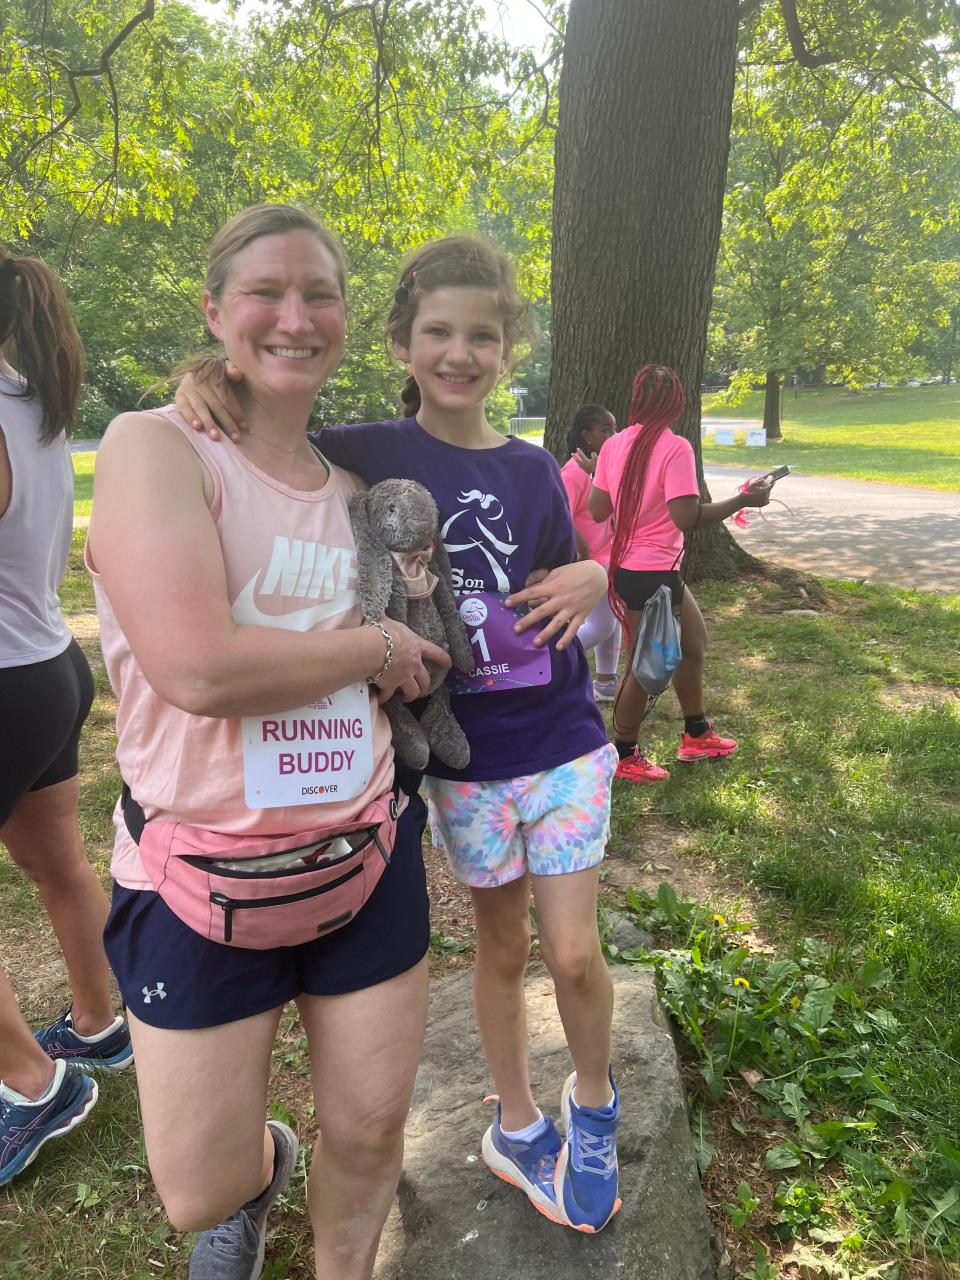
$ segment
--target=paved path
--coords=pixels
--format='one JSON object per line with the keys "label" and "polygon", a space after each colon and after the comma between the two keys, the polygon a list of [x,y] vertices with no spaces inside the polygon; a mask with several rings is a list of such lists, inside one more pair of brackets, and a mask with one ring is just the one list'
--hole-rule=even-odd
{"label": "paved path", "polygon": [[742,430],[746,428],[757,428],[762,426],[762,420],[742,418],[716,418],[704,415],[701,419],[701,424],[709,433],[718,427],[730,427],[736,430]]}
{"label": "paved path", "polygon": [[[774,487],[774,496],[790,505],[792,516],[771,502],[767,521],[756,519],[746,531],[729,526],[745,549],[762,557],[777,559],[799,568],[833,577],[864,578],[872,582],[960,594],[960,495],[924,489],[793,473]],[[721,499],[733,493],[741,482],[764,470],[763,451],[758,449],[758,464],[753,470],[710,464],[704,468],[712,498]]]}

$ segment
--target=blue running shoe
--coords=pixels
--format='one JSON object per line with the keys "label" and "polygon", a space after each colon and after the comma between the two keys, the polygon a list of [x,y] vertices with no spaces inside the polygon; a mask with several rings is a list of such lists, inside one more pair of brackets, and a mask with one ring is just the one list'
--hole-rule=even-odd
{"label": "blue running shoe", "polygon": [[562,1097],[561,1110],[567,1138],[557,1162],[555,1177],[556,1203],[566,1224],[582,1232],[594,1233],[600,1231],[621,1207],[618,1191],[618,1169],[616,1147],[616,1133],[619,1121],[620,1100],[612,1075],[613,1102],[611,1106],[596,1110],[577,1106],[571,1096],[576,1083],[576,1072],[566,1080]]}
{"label": "blue running shoe", "polygon": [[6,1185],[32,1162],[43,1145],[49,1140],[67,1133],[85,1118],[96,1102],[98,1091],[96,1083],[73,1065],[60,1061],[55,1064],[55,1075],[47,1098],[40,1102],[31,1102],[0,1083],[0,1186]]}
{"label": "blue running shoe", "polygon": [[494,1174],[524,1192],[538,1211],[553,1222],[563,1224],[554,1194],[554,1180],[556,1161],[563,1144],[552,1119],[548,1116],[544,1117],[546,1123],[542,1134],[531,1142],[514,1141],[504,1136],[501,1127],[501,1109],[498,1101],[496,1119],[483,1136],[482,1153],[484,1161]]}
{"label": "blue running shoe", "polygon": [[133,1063],[133,1052],[129,1032],[123,1019],[118,1017],[111,1025],[94,1037],[81,1037],[74,1029],[72,1019],[72,1009],[67,1009],[62,1016],[50,1025],[35,1032],[35,1038],[48,1056],[55,1060],[65,1059],[85,1068],[111,1070],[121,1070]]}

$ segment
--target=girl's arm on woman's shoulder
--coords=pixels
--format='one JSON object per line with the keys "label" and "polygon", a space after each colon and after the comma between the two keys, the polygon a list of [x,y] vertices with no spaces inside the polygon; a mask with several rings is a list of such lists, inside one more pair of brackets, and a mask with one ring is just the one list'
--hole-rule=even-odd
{"label": "girl's arm on woman's shoulder", "polygon": [[[220,440],[225,436],[238,441],[243,430],[244,416],[237,389],[242,379],[240,371],[226,359],[211,357],[183,376],[175,388],[175,406],[193,430],[205,432],[212,440]],[[362,476],[370,458],[371,432],[376,431],[378,424],[361,424],[356,426],[334,426],[312,433],[310,437],[323,454],[334,464]]]}
{"label": "girl's arm on woman's shoulder", "polygon": [[[209,507],[213,485],[198,456],[176,425],[145,414],[126,414],[113,422],[99,450],[89,548],[116,617],[148,682],[162,699],[192,714],[219,717],[261,714],[288,709],[370,676],[382,667],[385,655],[385,637],[374,627],[303,633],[270,627],[238,625],[233,618],[219,536]],[[410,698],[429,685],[426,673],[420,674],[424,655],[450,665],[442,650],[419,640],[399,624],[385,623],[394,639],[394,659],[380,690],[400,688]]]}

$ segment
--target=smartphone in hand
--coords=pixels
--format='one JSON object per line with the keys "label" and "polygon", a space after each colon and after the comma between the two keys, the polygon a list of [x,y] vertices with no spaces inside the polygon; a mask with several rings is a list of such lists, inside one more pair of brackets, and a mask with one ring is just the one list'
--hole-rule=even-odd
{"label": "smartphone in hand", "polygon": [[771,485],[790,474],[790,469],[789,465],[784,464],[763,475],[762,479],[769,482]]}

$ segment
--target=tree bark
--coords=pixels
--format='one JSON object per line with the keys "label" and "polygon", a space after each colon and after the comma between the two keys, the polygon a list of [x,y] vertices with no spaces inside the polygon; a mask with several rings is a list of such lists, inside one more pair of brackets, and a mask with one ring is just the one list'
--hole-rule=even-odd
{"label": "tree bark", "polygon": [[782,440],[781,418],[780,411],[780,398],[781,384],[779,375],[771,370],[766,373],[765,388],[763,426],[766,431],[768,440]]}
{"label": "tree bark", "polygon": [[[738,29],[738,0],[571,0],[566,32],[555,156],[552,276],[552,359],[545,444],[562,460],[565,428],[579,404],[604,402],[624,425],[634,371],[649,360],[667,363],[681,375],[688,406],[674,429],[693,443],[704,497],[700,442],[700,393],[715,263],[719,244],[736,64]],[[722,526],[692,539],[692,576],[737,576],[755,564]]]}

